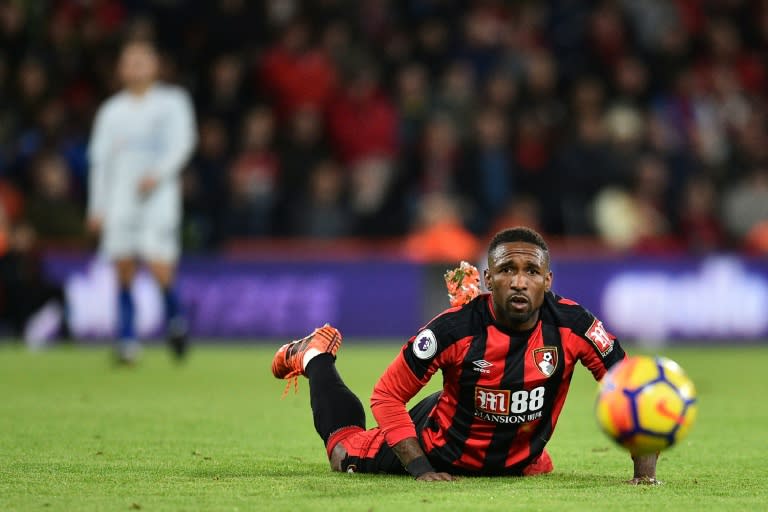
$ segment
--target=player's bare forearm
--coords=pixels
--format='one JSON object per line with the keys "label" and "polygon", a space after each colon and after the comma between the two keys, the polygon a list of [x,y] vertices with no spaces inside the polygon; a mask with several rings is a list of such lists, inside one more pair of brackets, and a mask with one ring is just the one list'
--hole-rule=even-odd
{"label": "player's bare forearm", "polygon": [[642,455],[637,455],[632,457],[634,465],[634,476],[628,483],[635,485],[642,484],[649,484],[653,485],[661,483],[656,478],[656,466],[658,457],[658,453],[652,453],[654,454]]}
{"label": "player's bare forearm", "polygon": [[417,439],[413,437],[402,440],[392,447],[393,450],[403,465],[417,480],[426,481],[449,481],[454,479],[450,474],[442,472],[436,472],[429,462]]}
{"label": "player's bare forearm", "polygon": [[407,438],[401,441],[392,447],[393,450],[403,465],[406,466],[417,458],[426,456],[416,438],[410,437],[412,438]]}

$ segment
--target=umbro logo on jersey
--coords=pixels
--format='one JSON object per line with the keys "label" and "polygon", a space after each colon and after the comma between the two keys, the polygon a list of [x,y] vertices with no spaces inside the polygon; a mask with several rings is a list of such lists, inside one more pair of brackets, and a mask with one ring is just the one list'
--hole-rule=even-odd
{"label": "umbro logo on jersey", "polygon": [[490,368],[494,364],[482,359],[481,360],[477,360],[473,362],[474,367],[473,369],[474,371],[486,374],[490,374],[489,366]]}

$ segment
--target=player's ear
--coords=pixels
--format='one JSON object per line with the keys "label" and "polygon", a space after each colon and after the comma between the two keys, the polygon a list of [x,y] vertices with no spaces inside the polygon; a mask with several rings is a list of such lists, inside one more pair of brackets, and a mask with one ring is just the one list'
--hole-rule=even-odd
{"label": "player's ear", "polygon": [[553,275],[552,271],[548,271],[546,275],[545,280],[545,291],[547,292],[551,291],[553,280]]}
{"label": "player's ear", "polygon": [[490,277],[489,270],[485,268],[484,273],[484,280],[486,288],[488,291],[492,291],[491,279]]}

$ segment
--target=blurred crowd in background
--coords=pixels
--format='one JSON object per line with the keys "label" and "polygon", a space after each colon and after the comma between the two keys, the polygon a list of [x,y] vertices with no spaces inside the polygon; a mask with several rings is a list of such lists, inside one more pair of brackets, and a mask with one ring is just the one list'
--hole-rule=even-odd
{"label": "blurred crowd in background", "polygon": [[53,0],[42,2],[4,0],[0,2],[0,220],[0,247],[12,243],[14,225],[51,243],[84,241],[83,214],[88,183],[86,151],[94,113],[102,101],[117,90],[115,56],[126,37],[153,37],[163,55],[163,80],[185,86],[195,101],[200,143],[183,176],[185,216],[183,236],[187,251],[218,250],[234,240],[297,237],[322,239],[403,237],[405,248],[416,256],[473,254],[488,235],[503,226],[526,224],[552,237],[585,237],[622,250],[705,252],[726,249],[768,250],[768,0],[463,1],[459,0],[215,0],[204,2],[173,0]]}

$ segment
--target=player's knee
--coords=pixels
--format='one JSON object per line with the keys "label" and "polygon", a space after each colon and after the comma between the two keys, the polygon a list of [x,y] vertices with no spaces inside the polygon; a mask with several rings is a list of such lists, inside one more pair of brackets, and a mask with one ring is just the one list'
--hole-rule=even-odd
{"label": "player's knee", "polygon": [[160,285],[161,287],[166,288],[172,284],[175,276],[175,264],[171,262],[154,260],[149,260],[148,265],[149,269],[153,276]]}
{"label": "player's knee", "polygon": [[115,267],[118,281],[121,286],[128,286],[132,283],[137,271],[136,266],[137,268],[136,262],[131,258],[120,258],[115,261]]}

